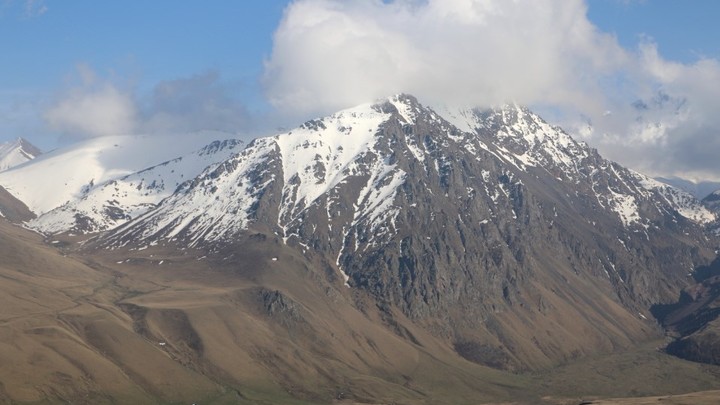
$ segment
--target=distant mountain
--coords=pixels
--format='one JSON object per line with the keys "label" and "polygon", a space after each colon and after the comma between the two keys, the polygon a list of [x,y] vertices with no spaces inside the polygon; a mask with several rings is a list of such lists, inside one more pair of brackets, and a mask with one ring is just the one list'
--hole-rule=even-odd
{"label": "distant mountain", "polygon": [[[108,205],[108,215],[125,216],[112,207],[131,210],[137,205],[153,204],[172,192],[178,183],[194,176],[213,161],[212,155],[219,151],[230,153],[241,142],[231,141],[209,145],[221,133],[210,133],[164,136],[115,136],[90,139],[43,155],[27,164],[0,173],[0,185],[22,202],[37,216],[57,210],[35,224],[39,229],[51,233],[72,228],[77,224],[73,218],[78,214],[77,222],[82,222],[89,217],[95,222],[103,220],[88,214],[95,211],[100,217],[105,210],[102,204]],[[119,189],[115,193],[108,191],[107,183],[112,182]],[[162,179],[157,177],[164,167],[169,169]],[[93,199],[97,206],[89,207],[88,199]],[[216,158],[221,160],[227,158],[229,154],[221,154]],[[154,169],[136,176],[134,175],[149,168]],[[194,153],[195,157],[179,158]],[[98,229],[88,226],[87,231]],[[127,189],[132,182],[134,189]]]}
{"label": "distant mountain", "polygon": [[698,199],[702,199],[706,197],[711,193],[717,190],[720,190],[720,182],[713,182],[709,181],[695,182],[676,177],[665,178],[663,177],[657,177],[656,180],[680,189],[692,194]]}
{"label": "distant mountain", "polygon": [[184,182],[192,179],[204,169],[214,166],[238,151],[243,144],[240,140],[213,141],[199,150],[137,172],[96,184],[92,181],[83,188],[80,193],[66,203],[43,214],[39,217],[26,223],[29,227],[47,234],[54,234],[63,232],[92,233],[112,229],[153,208],[163,199],[169,196]]}
{"label": "distant mountain", "polygon": [[193,248],[227,259],[239,252],[233,247],[249,239],[264,241],[269,252],[278,243],[297,249],[331,279],[371,295],[390,320],[402,314],[441,336],[467,359],[496,367],[517,369],[541,367],[598,350],[621,347],[659,334],[648,319],[650,305],[672,302],[688,283],[688,273],[713,259],[715,245],[703,228],[717,217],[691,195],[615,164],[521,106],[509,105],[493,110],[437,111],[404,94],[311,121],[288,133],[254,140],[244,150],[183,184],[157,207],[101,236],[94,246],[138,250],[154,246]]}
{"label": "distant mountain", "polygon": [[16,140],[3,143],[0,143],[0,172],[27,162],[37,157],[43,153],[41,151],[26,140],[22,138],[17,138]]}

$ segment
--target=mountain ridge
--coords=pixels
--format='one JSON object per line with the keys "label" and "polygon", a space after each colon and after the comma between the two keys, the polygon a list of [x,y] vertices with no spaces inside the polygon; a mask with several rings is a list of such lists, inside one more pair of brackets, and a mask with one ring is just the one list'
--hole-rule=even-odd
{"label": "mountain ridge", "polygon": [[[249,147],[264,155],[279,153],[284,157],[283,162],[284,184],[299,180],[300,186],[297,190],[284,190],[283,196],[294,196],[293,204],[298,205],[293,209],[304,210],[320,196],[339,184],[351,170],[346,173],[333,172],[329,175],[319,172],[331,169],[349,169],[358,155],[370,151],[369,143],[372,138],[362,137],[368,133],[372,134],[378,121],[361,130],[360,141],[353,140],[350,153],[346,153],[343,144],[330,145],[327,140],[307,141],[299,131],[317,130],[325,130],[326,138],[328,133],[325,120],[337,120],[333,124],[337,130],[330,141],[337,143],[338,135],[353,127],[342,121],[344,114],[355,116],[367,116],[376,121],[381,115],[381,111],[370,111],[374,108],[381,108],[379,103],[372,103],[361,106],[362,112],[353,109],[349,109],[327,118],[309,121],[296,130],[275,137],[261,138],[253,142]],[[478,146],[520,169],[524,169],[528,166],[554,170],[553,175],[567,177],[569,173],[577,174],[579,161],[588,158],[591,152],[598,157],[597,152],[582,144],[576,142],[565,133],[549,126],[537,116],[532,115],[536,127],[540,124],[544,127],[539,131],[533,129],[534,133],[546,134],[549,130],[561,135],[561,140],[546,142],[530,138],[522,138],[522,131],[527,132],[527,128],[513,128],[524,141],[502,142],[508,139],[516,139],[502,132],[495,145],[502,145],[492,152],[484,140],[473,139],[478,143],[474,145],[470,143],[465,145],[472,151]],[[635,187],[635,191],[646,193],[657,192],[662,199],[682,216],[700,223],[707,223],[715,220],[715,215],[706,210],[691,195],[660,183],[638,173],[626,170],[624,175],[630,177],[641,183],[641,187]],[[623,212],[624,208],[634,208],[635,204],[633,200],[626,200],[616,194],[602,200],[596,195],[600,204],[609,202],[620,219],[628,226],[637,214]],[[313,144],[319,144],[328,149],[327,153],[340,152],[333,155],[325,155],[325,159],[330,158],[333,162],[321,161],[324,157],[317,154],[311,157],[306,156],[298,163],[287,162],[287,156],[296,159],[288,150],[308,149]],[[397,109],[398,103],[389,102],[405,123],[412,122],[412,111],[408,110],[406,104]],[[411,138],[407,138],[407,147],[416,159],[424,160],[423,152]],[[602,168],[615,172],[620,166],[613,163]],[[515,113],[529,114],[529,110],[515,106]],[[312,159],[318,164],[316,172],[308,160]],[[553,147],[552,156],[548,156],[546,145]],[[316,176],[325,175],[314,184],[312,176]],[[292,164],[305,166],[302,168],[289,168]],[[522,153],[512,153],[512,149],[525,151]],[[408,96],[395,96],[396,101]],[[563,149],[568,147],[575,148],[569,152]],[[527,143],[528,139],[533,140],[532,144]],[[493,119],[484,117],[492,123]],[[279,151],[269,150],[276,147]],[[489,128],[477,128],[484,131]],[[463,138],[455,136],[457,141]],[[502,111],[507,112],[507,105]],[[280,229],[285,227],[279,224]]]}
{"label": "mountain ridge", "polygon": [[656,177],[655,180],[656,180],[688,192],[695,196],[697,199],[701,200],[720,188],[720,182],[714,181],[693,181],[678,177]]}
{"label": "mountain ridge", "polygon": [[[140,203],[148,206],[157,203],[165,193],[171,193],[182,176],[193,177],[207,165],[212,163],[211,154],[221,152],[219,160],[227,156],[222,154],[236,147],[242,141],[217,141],[215,137],[228,134],[207,131],[203,133],[160,136],[113,136],[88,139],[43,155],[29,163],[0,172],[0,185],[16,198],[24,203],[35,216],[41,217],[28,225],[39,231],[50,233],[73,231],[83,233],[107,228],[107,223],[116,223],[129,215],[126,211]],[[158,187],[150,187],[151,179],[144,187],[140,184],[144,176],[137,173],[150,168],[159,168],[173,166],[163,177],[167,177],[167,191],[162,179],[156,178]],[[110,184],[128,186],[133,175],[137,177],[135,182],[139,189],[128,188],[115,190]],[[210,153],[213,142],[219,142],[220,149]],[[105,210],[102,205],[109,206],[107,215],[103,214]],[[203,155],[202,148],[209,148],[207,153]],[[178,175],[169,172],[178,168]],[[194,157],[181,158],[196,153]],[[144,172],[148,177],[152,172]],[[93,197],[97,200],[89,204]]]}
{"label": "mountain ridge", "polygon": [[93,180],[85,186],[77,196],[62,205],[44,213],[39,217],[27,222],[28,227],[47,234],[67,232],[80,233],[95,233],[112,229],[156,206],[161,200],[169,196],[185,181],[192,178],[208,166],[212,166],[225,159],[245,142],[233,139],[221,141],[215,141],[196,151],[124,176],[109,179],[96,185]]}
{"label": "mountain ridge", "polygon": [[[241,152],[183,185],[159,207],[99,237],[92,245],[113,249],[143,250],[155,246],[192,247],[215,255],[231,257],[235,241],[255,236],[296,248],[341,288],[351,287],[370,294],[392,319],[393,308],[448,340],[462,355],[474,360],[492,358],[493,366],[516,369],[543,367],[563,359],[647,339],[661,333],[650,319],[650,305],[671,302],[688,283],[687,273],[713,259],[715,245],[705,234],[703,225],[715,218],[691,196],[605,160],[598,153],[523,108],[513,107],[474,114],[479,123],[474,133],[462,130],[410,96],[401,95],[311,121],[288,133],[254,140]],[[552,326],[541,339],[528,328],[527,318]],[[566,347],[557,347],[555,340],[567,340]],[[583,329],[582,340],[569,337]],[[573,323],[560,314],[574,313]]]}

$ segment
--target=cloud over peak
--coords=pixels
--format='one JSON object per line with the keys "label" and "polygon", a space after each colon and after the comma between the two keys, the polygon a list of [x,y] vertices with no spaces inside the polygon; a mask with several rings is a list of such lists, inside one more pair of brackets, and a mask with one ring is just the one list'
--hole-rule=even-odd
{"label": "cloud over peak", "polygon": [[593,94],[598,92],[597,77],[612,73],[628,57],[611,36],[601,33],[587,20],[585,3],[578,0],[519,2],[515,1],[459,0],[398,1],[391,2],[365,1],[302,0],[290,4],[276,33],[273,52],[267,64],[265,80],[270,100],[279,108],[304,109],[334,109],[398,92],[409,92],[429,101],[456,102],[460,104],[495,105],[509,101],[529,104],[540,101],[574,105],[579,99],[589,105],[595,104]]}
{"label": "cloud over peak", "polygon": [[126,134],[132,133],[136,127],[137,110],[130,94],[122,91],[109,82],[98,82],[93,72],[86,66],[78,67],[78,72],[82,79],[82,84],[76,86],[69,90],[51,107],[45,112],[45,119],[52,128],[63,133],[86,137]]}
{"label": "cloud over peak", "polygon": [[702,59],[690,64],[668,61],[661,56],[651,38],[643,38],[636,49],[624,49],[612,35],[601,31],[588,20],[585,0],[370,0],[296,0],[288,6],[274,37],[274,47],[265,67],[264,83],[269,101],[279,109],[305,114],[321,114],[400,92],[412,93],[427,103],[487,107],[509,102],[546,107],[559,112],[559,123],[600,149],[608,157],[652,174],[670,174],[720,178],[720,159],[689,159],[673,148],[691,149],[699,143],[715,145],[720,129],[720,120],[715,112],[720,106],[720,86],[709,85],[720,82],[720,66],[715,59]]}

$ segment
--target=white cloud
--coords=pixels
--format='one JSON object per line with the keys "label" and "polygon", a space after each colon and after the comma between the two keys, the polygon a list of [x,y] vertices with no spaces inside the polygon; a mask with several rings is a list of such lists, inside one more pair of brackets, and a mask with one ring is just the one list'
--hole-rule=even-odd
{"label": "white cloud", "polygon": [[611,72],[628,57],[611,36],[600,33],[585,18],[585,4],[577,0],[519,2],[515,1],[464,0],[394,1],[396,2],[364,1],[301,0],[290,5],[275,35],[274,49],[266,67],[265,81],[271,102],[281,108],[300,109],[334,109],[397,92],[410,92],[425,100],[467,104],[493,105],[509,101],[526,103],[543,102],[574,104],[580,101],[589,108],[601,108],[594,97],[600,90],[596,79]]}
{"label": "white cloud", "polygon": [[[269,100],[278,108],[301,114],[321,114],[399,92],[412,93],[428,104],[442,103],[486,107],[510,101],[560,111],[559,119],[572,130],[576,128],[590,144],[599,148],[606,156],[651,174],[682,174],[720,178],[720,159],[696,158],[683,155],[697,144],[716,145],[719,132],[720,68],[717,60],[704,59],[690,65],[665,60],[649,39],[632,50],[622,48],[614,37],[597,29],[587,18],[587,4],[582,0],[343,0],[297,0],[289,5],[274,37],[274,47],[265,67],[264,83]],[[580,124],[578,116],[592,123],[592,131],[579,131]]]}
{"label": "white cloud", "polygon": [[89,66],[82,64],[76,68],[73,78],[77,83],[61,94],[53,104],[45,110],[44,118],[49,127],[69,138],[79,138],[138,133],[148,134],[163,133],[188,133],[206,130],[215,130],[239,135],[250,129],[253,122],[244,104],[231,97],[231,88],[221,81],[218,73],[210,72],[179,79],[164,81],[155,85],[149,96],[137,97],[131,89],[118,85],[112,81],[101,77]]}
{"label": "white cloud", "polygon": [[616,101],[614,117],[598,117],[594,123],[596,127],[587,141],[597,146],[610,157],[652,175],[674,175],[698,181],[705,180],[720,180],[720,115],[716,113],[720,108],[720,63],[712,59],[702,59],[690,64],[685,64],[666,60],[659,54],[654,43],[645,43],[640,45],[637,56],[625,70],[633,73],[635,103]]}
{"label": "white cloud", "polygon": [[127,91],[123,91],[111,83],[99,81],[93,71],[85,65],[80,65],[78,69],[78,74],[82,80],[81,84],[75,86],[62,95],[45,113],[45,119],[52,129],[74,137],[92,137],[133,133],[136,127],[136,120],[137,110],[131,94]]}

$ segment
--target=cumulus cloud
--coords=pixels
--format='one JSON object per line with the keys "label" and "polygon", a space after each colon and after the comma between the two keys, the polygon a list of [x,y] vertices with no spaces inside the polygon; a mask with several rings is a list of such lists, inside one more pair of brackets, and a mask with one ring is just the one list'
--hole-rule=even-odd
{"label": "cumulus cloud", "polygon": [[399,92],[413,93],[427,104],[470,105],[484,107],[514,102],[556,111],[559,122],[611,158],[652,174],[671,174],[720,178],[720,159],[703,158],[709,153],[702,145],[717,145],[720,122],[716,113],[720,96],[718,77],[720,70],[717,60],[703,59],[689,65],[665,60],[647,38],[635,49],[623,49],[612,35],[602,32],[587,19],[587,4],[582,0],[539,0],[530,2],[501,0],[298,0],[289,5],[275,34],[273,50],[265,65],[264,83],[269,101],[280,109],[306,114],[322,114]]}
{"label": "cumulus cloud", "polygon": [[214,130],[236,134],[243,133],[251,129],[252,121],[245,106],[231,96],[228,86],[221,81],[218,73],[210,72],[189,77],[161,82],[154,86],[149,95],[138,97],[130,86],[121,86],[106,78],[101,77],[89,66],[79,64],[74,75],[77,83],[59,95],[56,101],[45,111],[44,118],[49,127],[69,138],[81,138],[139,133],[147,134],[164,133],[188,133],[206,130]]}
{"label": "cumulus cloud", "polygon": [[71,88],[56,101],[45,113],[45,118],[50,127],[67,135],[82,137],[88,137],[127,134],[133,132],[136,126],[136,118],[137,112],[134,100],[129,92],[123,91],[116,86],[109,82],[98,80],[95,74],[89,67],[80,65],[77,72],[82,82]]}
{"label": "cumulus cloud", "polygon": [[701,59],[693,63],[685,64],[667,60],[661,57],[654,43],[642,43],[636,57],[626,69],[633,72],[634,92],[627,97],[635,97],[633,102],[615,101],[612,114],[595,118],[594,129],[587,135],[587,141],[596,146],[611,157],[652,175],[677,176],[697,181],[709,180],[720,181],[720,160],[716,157],[720,148],[720,115],[716,114],[720,107],[720,87],[714,84],[720,83],[720,63],[713,59]]}
{"label": "cumulus cloud", "polygon": [[600,91],[598,78],[611,74],[628,57],[611,36],[599,32],[585,17],[586,7],[580,0],[520,2],[516,1],[460,0],[396,1],[392,2],[366,1],[302,0],[290,4],[275,35],[274,49],[266,65],[266,82],[271,102],[282,108],[301,109],[331,109],[397,92],[410,92],[426,100],[465,104],[492,105],[510,101],[575,104],[579,101],[588,108],[601,109],[596,96]]}

